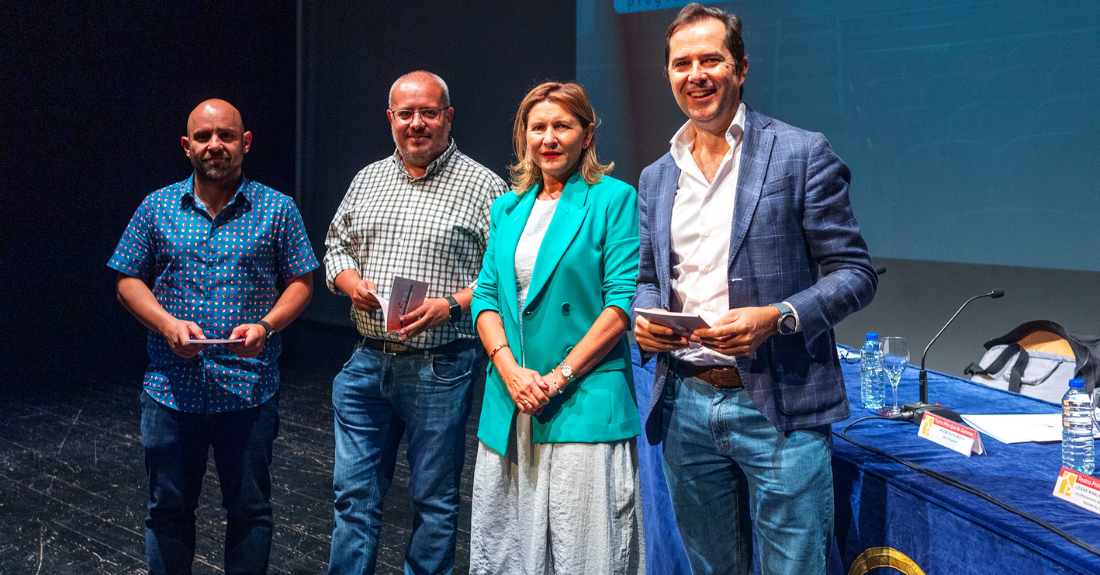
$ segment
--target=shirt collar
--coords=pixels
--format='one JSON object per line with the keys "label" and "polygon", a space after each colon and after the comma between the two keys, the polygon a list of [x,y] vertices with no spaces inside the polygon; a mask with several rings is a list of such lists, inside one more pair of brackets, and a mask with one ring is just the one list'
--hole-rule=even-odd
{"label": "shirt collar", "polygon": [[442,169],[457,150],[455,142],[452,137],[447,148],[441,154],[441,155],[428,165],[423,176],[419,178],[413,178],[404,164],[401,158],[399,149],[395,149],[393,156],[391,158],[400,173],[413,180],[430,178],[436,175]]}
{"label": "shirt collar", "polygon": [[[696,133],[696,129],[689,119],[676,133],[670,141],[670,153],[678,165],[690,155],[693,149]],[[746,104],[741,102],[733,119],[725,134],[726,139],[731,149],[734,149],[743,136],[746,123]]]}
{"label": "shirt collar", "polygon": [[[228,205],[238,204],[243,207],[249,207],[254,203],[256,193],[252,185],[252,181],[246,177],[242,177],[242,181],[233,198]],[[195,205],[197,199],[193,190],[194,175],[183,182],[183,187],[180,198],[180,206],[184,208],[190,207]],[[209,214],[214,218],[218,214]]]}

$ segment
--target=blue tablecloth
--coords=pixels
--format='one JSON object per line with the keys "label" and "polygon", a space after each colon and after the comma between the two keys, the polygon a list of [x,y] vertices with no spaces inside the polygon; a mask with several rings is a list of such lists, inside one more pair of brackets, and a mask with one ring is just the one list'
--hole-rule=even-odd
{"label": "blue tablecloth", "polygon": [[[836,535],[840,561],[833,561],[829,571],[845,573],[857,555],[872,547],[890,547],[910,557],[925,573],[1090,573],[1100,575],[1100,558],[1037,525],[981,499],[856,446],[838,437],[847,422],[834,425],[834,478],[836,489]],[[848,436],[975,487],[1014,507],[1039,517],[1100,549],[1100,517],[1052,496],[1060,464],[1060,444],[1006,444],[984,435],[982,439],[988,454],[969,458],[917,437],[917,427],[904,422],[870,421],[854,426]],[[649,574],[672,575],[689,574],[684,553],[674,521],[661,468],[660,446],[651,446],[642,438],[638,439],[647,544],[647,565]],[[1059,406],[976,384],[963,379],[931,372],[929,378],[930,399],[963,414],[1057,413]],[[649,406],[654,363],[643,366],[634,347],[635,381],[640,406]],[[843,365],[854,420],[874,413],[859,406],[859,362]],[[899,386],[900,404],[916,401],[918,394],[917,369],[907,370]]]}

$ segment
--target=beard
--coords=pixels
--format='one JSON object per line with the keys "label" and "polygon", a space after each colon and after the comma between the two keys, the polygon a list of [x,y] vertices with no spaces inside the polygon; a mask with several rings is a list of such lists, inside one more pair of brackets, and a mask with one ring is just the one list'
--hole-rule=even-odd
{"label": "beard", "polygon": [[235,177],[237,174],[242,163],[242,158],[234,158],[230,155],[224,156],[218,156],[228,160],[221,166],[214,166],[206,162],[211,158],[205,160],[197,158],[193,153],[191,157],[191,162],[196,173],[200,175],[203,179],[216,182]]}
{"label": "beard", "polygon": [[394,140],[397,145],[401,158],[406,161],[415,165],[426,165],[435,159],[445,151],[449,145],[449,130],[439,133],[434,133],[431,142],[427,149],[414,151],[405,146],[401,146],[395,135]]}

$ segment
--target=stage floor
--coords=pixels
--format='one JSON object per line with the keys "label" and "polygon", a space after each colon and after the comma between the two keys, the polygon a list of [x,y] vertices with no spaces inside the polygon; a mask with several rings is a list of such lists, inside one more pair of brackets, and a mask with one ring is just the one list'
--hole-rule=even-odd
{"label": "stage floor", "polygon": [[[147,486],[140,440],[140,370],[137,377],[88,374],[86,379],[40,389],[0,390],[0,574],[145,574],[143,522],[147,500]],[[326,571],[332,528],[332,477],[334,444],[331,396],[332,370],[284,371],[281,401],[281,430],[274,446],[273,480],[275,527],[270,573],[315,575]],[[395,478],[386,498],[378,574],[402,574],[404,550],[412,523],[412,509],[407,496],[408,470],[402,442]],[[211,457],[198,512],[198,540],[194,574],[222,573],[222,541],[225,517]],[[471,484],[477,441],[475,436],[482,386],[479,382],[468,429],[455,573],[468,573]]]}

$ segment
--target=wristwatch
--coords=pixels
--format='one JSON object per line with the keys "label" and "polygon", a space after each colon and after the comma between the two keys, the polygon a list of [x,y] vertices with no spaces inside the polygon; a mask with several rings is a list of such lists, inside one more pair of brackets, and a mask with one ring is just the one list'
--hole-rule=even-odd
{"label": "wristwatch", "polygon": [[463,312],[461,306],[453,296],[449,295],[445,297],[449,304],[450,322],[455,323],[462,319]]}
{"label": "wristwatch", "polygon": [[769,304],[780,311],[780,316],[776,325],[777,330],[780,335],[790,335],[796,332],[797,324],[797,319],[791,307],[784,302]]}
{"label": "wristwatch", "polygon": [[271,337],[275,332],[274,328],[270,324],[263,320],[260,320],[255,323],[264,328],[266,333],[265,336],[265,340],[270,340]]}
{"label": "wristwatch", "polygon": [[576,379],[573,373],[573,369],[563,361],[557,365],[561,372],[563,377],[567,380],[568,383],[574,383]]}

